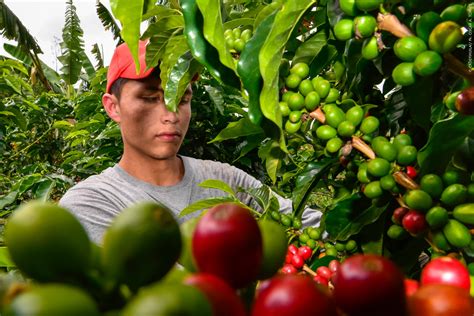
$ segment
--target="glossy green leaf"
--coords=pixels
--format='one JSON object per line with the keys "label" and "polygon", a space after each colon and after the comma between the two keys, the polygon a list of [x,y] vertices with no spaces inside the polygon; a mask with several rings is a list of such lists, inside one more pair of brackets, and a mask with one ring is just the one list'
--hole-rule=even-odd
{"label": "glossy green leaf", "polygon": [[337,261],[337,258],[333,256],[329,256],[327,255],[323,257],[315,259],[311,264],[310,267],[313,271],[317,270],[318,267],[323,266],[327,267],[331,261],[336,259]]}
{"label": "glossy green leaf", "polygon": [[16,125],[20,130],[25,131],[27,130],[28,126],[27,127],[28,122],[27,117],[23,114],[21,110],[15,107],[9,107],[9,111],[8,112],[12,114],[11,120],[15,122]]}
{"label": "glossy green leaf", "polygon": [[165,103],[168,110],[173,112],[177,111],[178,107],[180,103],[184,93],[191,82],[194,76],[200,69],[200,65],[193,57],[191,53],[188,51],[178,58],[176,62],[170,70],[168,74],[168,79],[164,88],[164,93]]}
{"label": "glossy green leaf", "polygon": [[265,19],[256,29],[253,36],[246,44],[240,56],[237,66],[238,73],[241,78],[244,87],[248,94],[248,115],[251,122],[257,125],[260,125],[262,118],[262,113],[260,105],[260,93],[262,88],[263,82],[261,74],[259,70],[259,63],[258,54],[273,25],[275,14],[272,14]]}
{"label": "glossy green leaf", "polygon": [[144,15],[143,13],[142,20],[146,20],[150,18],[154,17],[157,19],[162,19],[170,16],[177,15],[181,15],[181,11],[173,9],[168,7],[164,5],[155,5],[154,7],[149,10],[148,9]]}
{"label": "glossy green leaf", "polygon": [[383,255],[383,246],[384,242],[385,230],[386,218],[382,215],[374,222],[366,226],[362,229],[358,235],[358,241],[361,249],[364,254],[372,254]]}
{"label": "glossy green leaf", "polygon": [[122,26],[121,35],[123,39],[129,47],[135,62],[137,73],[140,69],[138,57],[138,42],[140,38],[140,26],[142,19],[144,0],[137,0],[133,1],[125,0],[110,0],[110,4],[112,12],[117,20],[119,20]]}
{"label": "glossy green leaf", "polygon": [[302,0],[298,1],[287,1],[275,17],[274,25],[259,53],[260,69],[263,80],[263,86],[260,98],[261,109],[264,116],[276,124],[280,131],[280,135],[279,140],[282,150],[286,150],[285,140],[283,134],[282,126],[283,122],[280,110],[277,105],[279,100],[279,68],[286,44],[295,26],[298,24],[301,17],[307,9],[318,1],[313,0]]}
{"label": "glossy green leaf", "polygon": [[338,53],[336,48],[332,45],[327,45],[323,47],[319,53],[312,61],[310,67],[310,76],[315,76],[319,74],[337,57]]}
{"label": "glossy green leaf", "polygon": [[18,196],[19,196],[19,192],[15,190],[12,190],[6,195],[0,197],[0,210],[1,210],[5,207],[15,202]]}
{"label": "glossy green leaf", "polygon": [[261,208],[263,213],[268,213],[274,211],[280,211],[280,205],[278,200],[275,196],[270,187],[266,185],[262,185],[261,187],[257,188],[249,188],[245,189],[241,188],[238,192],[244,192],[252,197]]}
{"label": "glossy green leaf", "polygon": [[430,173],[442,173],[455,151],[463,144],[465,140],[474,130],[474,116],[466,116],[458,114],[455,114],[444,120],[439,121],[433,125],[430,131],[428,141],[423,148],[419,150],[418,157],[418,163],[421,168],[420,172],[423,174]]}
{"label": "glossy green leaf", "polygon": [[168,34],[173,34],[169,31],[173,31],[177,29],[182,29],[184,26],[184,20],[182,15],[175,14],[167,16],[158,18],[155,22],[149,25],[147,29],[142,36],[144,38],[162,37],[163,33]]}
{"label": "glossy green leaf", "polygon": [[263,21],[264,20],[276,10],[280,9],[282,5],[282,3],[278,2],[274,2],[270,4],[269,4],[259,11],[254,21],[253,27],[254,31]]}
{"label": "glossy green leaf", "polygon": [[232,197],[220,197],[216,198],[211,198],[197,201],[189,205],[180,212],[179,217],[183,217],[198,211],[211,208],[212,207],[219,204],[229,202],[238,202]]}
{"label": "glossy green leaf", "polygon": [[[166,46],[163,57],[160,64],[160,72],[161,84],[165,89],[165,93],[167,93],[167,102],[171,103],[166,105],[169,110],[177,111],[176,110],[177,105],[176,100],[179,82],[186,72],[186,67],[190,65],[185,64],[190,61],[192,56],[188,55],[185,55],[188,49],[184,35],[180,35],[170,38]],[[177,65],[179,58],[183,58],[179,65]],[[173,91],[166,92],[166,88],[172,89]]]}
{"label": "glossy green leaf", "polygon": [[259,134],[263,133],[262,129],[254,124],[247,118],[243,118],[238,121],[234,122],[230,122],[225,129],[224,129],[212,140],[208,143],[219,142],[225,140],[238,138],[240,137]]}
{"label": "glossy green leaf", "polygon": [[51,180],[53,179],[46,178],[37,183],[37,187],[35,189],[33,193],[35,197],[35,199],[39,199],[40,200],[45,201],[49,200],[52,192],[55,186],[55,181]]}
{"label": "glossy green leaf", "polygon": [[203,15],[204,19],[203,30],[204,36],[211,45],[217,49],[220,62],[227,67],[235,71],[235,64],[228,48],[227,48],[224,36],[224,30],[221,12],[221,0],[196,0],[199,9]]}
{"label": "glossy green leaf", "polygon": [[433,94],[434,85],[432,77],[425,77],[421,78],[418,78],[416,82],[412,85],[403,87],[402,90],[405,102],[407,103],[412,119],[421,127],[427,132],[429,131],[431,123],[430,119],[431,113],[431,109],[433,102]]}
{"label": "glossy green leaf", "polygon": [[258,154],[261,159],[265,161],[266,170],[269,176],[273,183],[277,182],[276,181],[277,172],[282,162],[282,160],[285,156],[285,153],[281,149],[280,145],[277,141],[271,140],[262,144],[259,149]]}
{"label": "glossy green leaf", "polygon": [[233,19],[228,21],[224,23],[224,30],[229,29],[237,28],[237,27],[253,25],[254,19],[250,18],[239,18],[237,19]]}
{"label": "glossy green leaf", "polygon": [[199,183],[200,188],[201,187],[211,189],[215,189],[223,191],[229,194],[230,196],[235,197],[235,193],[233,189],[225,182],[219,180],[213,179],[209,179]]}
{"label": "glossy green leaf", "polygon": [[356,194],[348,198],[340,201],[330,210],[325,215],[325,226],[330,238],[337,240],[346,240],[358,233],[367,225],[375,222],[386,209],[389,204],[379,207],[372,205],[368,199],[362,198],[360,194]]}
{"label": "glossy green leaf", "polygon": [[306,202],[314,188],[316,187],[323,176],[327,174],[328,170],[332,167],[337,163],[337,159],[331,158],[327,158],[312,163],[312,167],[309,171],[308,178],[301,186],[295,188],[292,194],[293,208],[296,217],[300,218],[303,212],[306,205]]}
{"label": "glossy green leaf", "polygon": [[309,66],[316,57],[327,44],[327,37],[324,30],[318,32],[313,36],[303,42],[297,49],[293,58],[293,65],[300,62],[307,63]]}

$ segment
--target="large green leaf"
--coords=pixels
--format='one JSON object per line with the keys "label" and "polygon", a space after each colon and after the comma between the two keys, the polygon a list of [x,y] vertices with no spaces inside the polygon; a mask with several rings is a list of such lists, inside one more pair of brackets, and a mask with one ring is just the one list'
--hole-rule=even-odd
{"label": "large green leaf", "polygon": [[262,187],[256,188],[249,188],[245,189],[241,188],[239,191],[247,194],[251,196],[261,208],[264,214],[269,213],[273,211],[280,211],[280,205],[278,200],[269,186],[265,185],[260,186]]}
{"label": "large green leaf", "polygon": [[120,34],[121,30],[112,15],[106,7],[99,1],[97,1],[96,6],[96,12],[105,30],[109,30],[112,32],[114,40],[118,40],[119,43],[123,42],[123,41]]}
{"label": "large green leaf", "polygon": [[164,88],[165,94],[164,92],[165,103],[168,110],[175,112],[177,109],[183,95],[185,91],[198,71],[200,70],[201,66],[193,57],[191,53],[188,50],[186,53],[179,57],[177,61],[170,71],[168,75],[168,80]]}
{"label": "large green leaf", "polygon": [[296,51],[292,61],[295,64],[300,62],[307,63],[309,66],[316,57],[327,44],[327,37],[324,30],[318,32],[313,36],[306,40],[300,45]]}
{"label": "large green leaf", "polygon": [[455,114],[445,120],[437,121],[430,130],[428,142],[418,153],[418,162],[421,167],[420,173],[424,174],[433,172],[442,173],[444,169],[454,153],[464,142],[467,137],[474,131],[474,116],[466,116],[459,114]]}
{"label": "large green leaf", "polygon": [[142,20],[145,20],[154,17],[157,19],[162,19],[171,16],[177,15],[181,15],[181,11],[173,9],[168,7],[164,5],[155,5],[154,7],[149,10],[142,16]]}
{"label": "large green leaf", "polygon": [[221,12],[221,0],[196,0],[198,7],[202,14],[204,19],[203,30],[204,36],[209,43],[217,49],[220,62],[227,67],[235,71],[235,64],[228,48],[227,48],[224,36],[224,30]]}
{"label": "large green leaf", "polygon": [[[168,42],[165,49],[163,57],[160,64],[160,71],[161,84],[165,91],[166,103],[167,108],[172,111],[176,111],[179,100],[191,79],[192,75],[185,75],[189,69],[192,59],[192,55],[187,53],[189,52],[185,37],[182,35],[172,37]],[[181,79],[187,81],[186,86],[182,87],[184,83],[179,84]],[[178,94],[180,89],[181,95]],[[166,89],[170,89],[170,91],[166,91]]]}
{"label": "large green leaf", "polygon": [[35,199],[39,199],[40,200],[45,201],[49,200],[52,192],[55,186],[55,181],[49,178],[45,178],[37,183],[37,186],[34,191],[34,195]]}
{"label": "large green leaf", "polygon": [[298,24],[301,17],[307,9],[317,2],[316,0],[302,0],[298,1],[287,1],[275,17],[274,25],[259,53],[260,69],[263,80],[263,86],[260,98],[261,109],[264,116],[276,124],[280,131],[280,145],[283,150],[286,150],[285,140],[283,135],[282,124],[282,116],[278,106],[279,98],[279,68],[285,47],[295,26]]}
{"label": "large green leaf", "polygon": [[261,159],[265,161],[265,165],[266,169],[268,175],[274,184],[276,182],[277,172],[281,165],[282,160],[285,156],[285,154],[282,150],[279,143],[273,140],[268,141],[263,143],[259,149],[258,155]]}
{"label": "large green leaf", "polygon": [[[30,55],[23,51],[21,47],[13,45],[6,43],[2,46],[8,53],[25,64],[29,66],[33,65],[33,61],[30,56]],[[43,62],[39,60],[42,70],[46,78],[53,87],[56,87],[55,92],[61,92],[57,87],[60,83],[60,77],[58,73]]]}
{"label": "large green leaf", "polygon": [[74,85],[78,80],[82,69],[84,52],[83,45],[83,32],[80,26],[80,22],[76,12],[76,9],[71,0],[68,0],[66,7],[66,20],[62,32],[62,38],[64,40],[60,43],[61,51],[61,55],[57,58],[62,64],[61,72],[62,72],[61,76],[68,85]]}
{"label": "large green leaf", "polygon": [[328,66],[338,55],[338,52],[334,45],[327,45],[323,47],[322,48],[318,55],[313,59],[311,64],[310,67],[310,74],[311,76],[315,75],[320,74],[322,70]]}
{"label": "large green leaf", "polygon": [[402,90],[405,102],[407,103],[412,119],[421,127],[427,132],[429,131],[431,122],[430,121],[431,111],[431,107],[433,103],[433,88],[433,78],[429,77],[418,78],[418,80],[412,85],[403,87]]}
{"label": "large green leaf", "polygon": [[263,133],[263,130],[258,126],[254,124],[247,118],[243,118],[238,121],[234,122],[230,122],[225,129],[221,130],[219,134],[212,140],[208,143],[219,142],[225,140],[237,138],[241,137],[246,136],[254,135]]}
{"label": "large green leaf", "polygon": [[214,206],[222,203],[231,202],[237,202],[239,201],[232,197],[219,197],[215,198],[211,198],[197,201],[189,205],[180,212],[179,217],[183,217],[192,213],[206,209],[208,209]]}
{"label": "large green leaf", "polygon": [[139,72],[140,68],[138,57],[138,43],[140,36],[140,26],[142,19],[144,0],[136,0],[132,1],[128,0],[110,0],[110,5],[115,18],[120,21],[122,28],[121,35],[122,37],[129,47],[135,62],[137,72]]}
{"label": "large green leaf", "polygon": [[276,14],[272,14],[265,19],[256,29],[253,36],[246,44],[240,56],[237,66],[237,71],[242,81],[244,87],[248,94],[248,116],[251,122],[256,125],[260,125],[262,120],[262,113],[260,105],[260,93],[262,88],[263,82],[261,74],[259,70],[259,64],[258,54],[266,39],[273,25]]}
{"label": "large green leaf", "polygon": [[312,162],[312,167],[307,177],[311,180],[303,182],[301,186],[295,188],[292,195],[293,205],[293,211],[295,212],[295,216],[300,217],[302,214],[305,207],[306,202],[314,188],[316,187],[323,176],[327,174],[328,170],[338,161],[332,158],[328,158],[314,162]]}
{"label": "large green leaf", "polygon": [[27,29],[20,20],[9,8],[2,0],[0,3],[0,35],[7,39],[14,40],[26,51],[32,50],[36,55],[43,53],[40,47],[33,36],[29,33]]}
{"label": "large green leaf", "polygon": [[253,25],[254,19],[250,18],[237,18],[239,19],[235,19],[225,22],[224,25],[224,30],[229,29],[231,29],[243,26]]}
{"label": "large green leaf", "polygon": [[386,209],[388,204],[381,207],[376,206],[371,204],[369,200],[364,198],[359,194],[355,194],[348,198],[340,201],[334,206],[334,208],[325,213],[325,226],[330,238],[337,240],[346,240],[358,233],[367,225],[375,222]]}
{"label": "large green leaf", "polygon": [[235,193],[233,189],[225,182],[215,179],[209,179],[199,183],[200,188],[201,187],[211,189],[215,189],[223,191],[229,194],[230,196],[235,197]]}

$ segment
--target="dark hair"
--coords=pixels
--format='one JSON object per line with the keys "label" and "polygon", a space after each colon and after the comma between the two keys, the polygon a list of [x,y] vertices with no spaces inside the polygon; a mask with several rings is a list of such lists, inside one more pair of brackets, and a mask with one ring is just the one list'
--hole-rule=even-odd
{"label": "dark hair", "polygon": [[[111,94],[115,96],[120,100],[121,92],[124,85],[126,83],[131,80],[135,80],[137,79],[118,78],[118,79],[114,81],[110,88],[110,94]],[[157,66],[150,74],[147,78],[153,76],[158,77],[159,79],[160,71],[158,67]],[[142,79],[138,79],[136,80],[140,80]]]}

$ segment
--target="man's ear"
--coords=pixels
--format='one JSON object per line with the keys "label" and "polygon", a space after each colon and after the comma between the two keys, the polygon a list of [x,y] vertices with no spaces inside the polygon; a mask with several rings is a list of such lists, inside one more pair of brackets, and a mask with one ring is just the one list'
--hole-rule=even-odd
{"label": "man's ear", "polygon": [[102,103],[104,107],[105,110],[110,118],[114,121],[118,123],[121,121],[120,112],[119,102],[116,96],[108,93],[107,93],[102,96]]}

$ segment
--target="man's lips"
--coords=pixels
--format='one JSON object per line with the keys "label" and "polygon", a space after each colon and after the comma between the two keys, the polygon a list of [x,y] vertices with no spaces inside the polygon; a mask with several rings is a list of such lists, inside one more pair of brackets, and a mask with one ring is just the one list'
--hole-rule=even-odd
{"label": "man's lips", "polygon": [[176,131],[174,132],[162,132],[158,134],[157,133],[157,138],[164,140],[167,140],[172,141],[181,138],[181,133]]}

